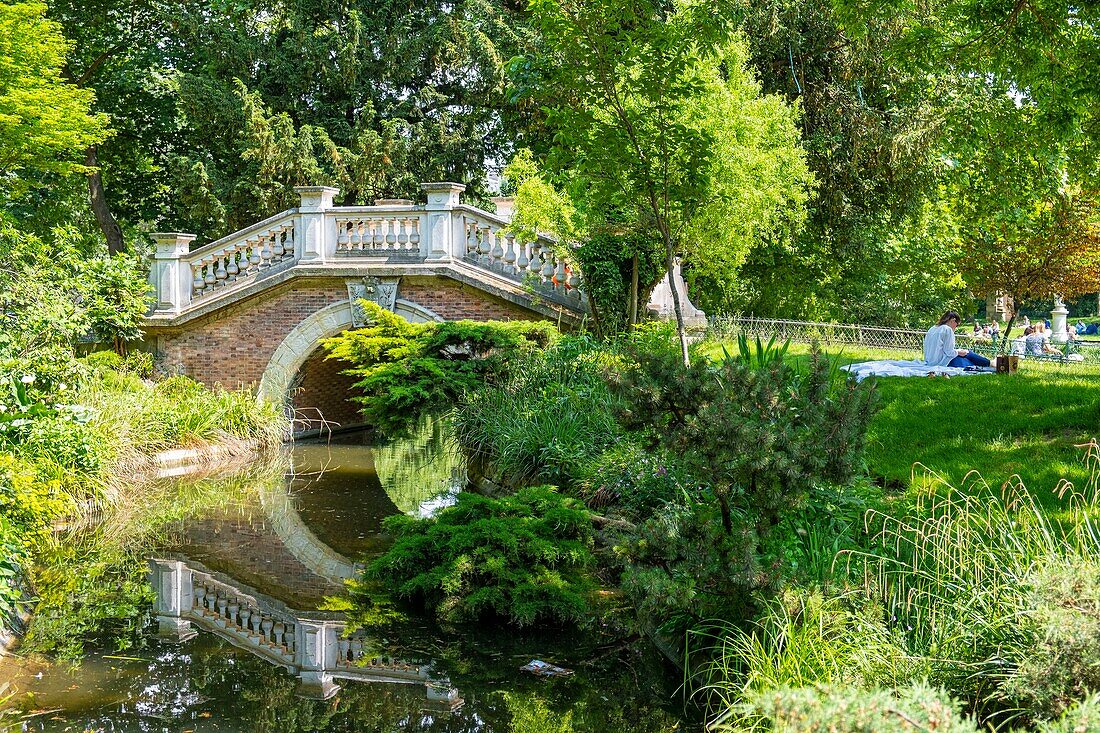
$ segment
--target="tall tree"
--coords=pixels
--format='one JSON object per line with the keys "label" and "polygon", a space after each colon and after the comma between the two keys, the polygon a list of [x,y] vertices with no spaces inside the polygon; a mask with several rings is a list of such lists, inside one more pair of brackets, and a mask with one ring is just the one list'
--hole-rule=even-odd
{"label": "tall tree", "polygon": [[115,132],[109,139],[88,145],[82,153],[87,170],[87,202],[111,254],[127,249],[128,232],[141,222],[154,221],[162,214],[170,187],[166,178],[167,160],[178,126],[171,76],[180,54],[170,22],[179,7],[193,0],[49,0],[49,16],[61,24],[74,47],[63,72],[78,87],[95,91],[95,109],[108,117]]}
{"label": "tall tree", "polygon": [[44,174],[66,175],[83,172],[84,150],[104,140],[108,133],[106,116],[91,112],[95,94],[73,85],[62,76],[69,48],[58,25],[45,17],[46,5],[34,2],[0,4],[0,200],[6,208],[14,197],[22,196]]}
{"label": "tall tree", "polygon": [[751,61],[765,92],[779,94],[799,105],[802,137],[810,167],[820,183],[810,200],[808,222],[798,237],[784,241],[763,241],[749,253],[737,290],[705,304],[706,311],[747,312],[797,318],[844,319],[905,325],[965,294],[957,265],[958,241],[949,222],[944,221],[940,187],[943,171],[939,153],[941,121],[934,98],[941,72],[900,66],[890,55],[891,44],[904,37],[905,25],[897,16],[886,14],[871,17],[855,32],[846,29],[831,0],[765,0],[743,4],[742,28],[751,50]]}
{"label": "tall tree", "polygon": [[[798,144],[793,112],[776,97],[763,97],[745,66],[744,49],[734,41],[726,5],[697,1],[668,4],[654,1],[536,0],[531,4],[542,36],[537,51],[512,63],[517,97],[535,97],[549,110],[548,127],[555,133],[555,153],[577,182],[573,193],[584,199],[591,220],[613,222],[660,240],[666,270],[670,272],[681,254],[701,268],[713,262],[730,278],[752,239],[798,220],[809,178]],[[684,363],[689,361],[682,304],[674,288],[673,300]]]}

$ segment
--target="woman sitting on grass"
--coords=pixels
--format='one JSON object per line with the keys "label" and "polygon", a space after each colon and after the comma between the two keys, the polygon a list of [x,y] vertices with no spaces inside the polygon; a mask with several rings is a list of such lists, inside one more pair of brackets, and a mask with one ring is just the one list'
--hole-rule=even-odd
{"label": "woman sitting on grass", "polygon": [[989,359],[966,349],[955,349],[955,330],[961,322],[961,318],[957,312],[949,311],[944,314],[936,325],[929,329],[924,339],[924,361],[931,367],[945,367],[963,368],[971,366],[988,367],[990,363]]}

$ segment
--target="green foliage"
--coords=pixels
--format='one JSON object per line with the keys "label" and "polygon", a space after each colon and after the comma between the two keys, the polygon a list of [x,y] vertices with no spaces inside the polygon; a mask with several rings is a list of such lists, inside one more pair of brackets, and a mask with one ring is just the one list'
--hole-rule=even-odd
{"label": "green foliage", "polygon": [[404,434],[425,414],[446,410],[466,392],[481,384],[499,379],[521,353],[551,344],[557,333],[549,323],[524,321],[479,323],[468,321],[413,324],[373,303],[361,299],[360,303],[372,325],[324,341],[330,358],[340,359],[352,366],[345,372],[359,379],[355,385],[361,394],[354,399],[363,404],[363,414],[368,423],[387,434]]}
{"label": "green foliage", "polygon": [[881,608],[852,594],[843,598],[826,596],[819,592],[789,591],[767,604],[748,630],[731,627],[693,631],[693,641],[706,647],[708,660],[696,676],[699,694],[705,697],[712,718],[724,719],[736,714],[748,702],[777,690],[826,686],[850,686],[858,689],[899,687],[914,676],[913,664],[907,660],[904,638],[887,628]]}
{"label": "green foliage", "polygon": [[368,567],[366,578],[392,590],[394,595],[424,604],[445,621],[471,621],[483,618],[502,618],[523,627],[537,623],[585,622],[588,611],[588,595],[594,586],[586,573],[592,562],[589,514],[575,502],[546,487],[522,489],[515,495],[496,500],[464,492],[454,506],[443,509],[433,518],[419,520],[400,515],[385,519],[386,528],[396,536],[393,547]]}
{"label": "green foliage", "polygon": [[763,97],[746,67],[746,51],[733,38],[729,4],[693,1],[670,4],[629,0],[570,2],[539,0],[530,4],[543,39],[538,51],[510,62],[516,100],[533,99],[546,107],[562,172],[589,213],[588,231],[596,231],[602,223],[659,238],[666,270],[681,253],[697,275],[708,278],[708,293],[729,284],[754,240],[782,235],[800,222],[810,179],[799,147],[792,110],[777,97]]}
{"label": "green foliage", "polygon": [[18,611],[18,605],[23,599],[22,585],[19,581],[24,572],[24,567],[28,560],[29,555],[22,532],[11,523],[3,511],[0,511],[0,629],[10,628],[11,621]]}
{"label": "green foliage", "polygon": [[[894,517],[873,509],[867,516],[868,526],[877,532],[869,549],[845,553],[865,579],[869,591],[882,597],[889,617],[907,632],[911,652],[929,659],[931,679],[967,700],[986,715],[1008,708],[1035,718],[1063,710],[1069,697],[1081,691],[1074,680],[1054,674],[1032,690],[1025,683],[1048,667],[1083,673],[1080,683],[1085,690],[1096,682],[1084,670],[1099,663],[1091,630],[1095,622],[1089,586],[1081,583],[1100,562],[1100,537],[1094,519],[1098,458],[1094,451],[1089,455],[1094,476],[1084,494],[1064,486],[1065,506],[1057,518],[1041,509],[1035,497],[1020,484],[1006,484],[1002,496],[982,484],[967,493],[936,483],[908,517]],[[1069,597],[1082,606],[1066,616],[1054,607]],[[1061,627],[1072,622],[1074,630]]]}
{"label": "green foliage", "polygon": [[1055,563],[1037,568],[1027,580],[1031,597],[1027,599],[1029,625],[1035,623],[1034,642],[1005,686],[1007,697],[1018,701],[1030,714],[1044,718],[1055,718],[1065,712],[1074,702],[1100,690],[1100,568],[1092,561]]}
{"label": "green foliage", "polygon": [[678,457],[664,449],[646,449],[628,440],[622,440],[606,450],[588,465],[582,467],[581,476],[577,489],[591,506],[613,505],[622,509],[630,516],[641,519],[647,518],[666,504],[689,503],[703,499],[706,495],[706,487],[680,465]]}
{"label": "green foliage", "polygon": [[82,171],[83,151],[87,147],[103,140],[107,135],[106,115],[91,113],[94,95],[90,90],[80,89],[63,78],[69,46],[63,35],[61,26],[45,17],[47,5],[35,2],[15,2],[0,5],[0,89],[0,170],[4,173],[0,187],[0,203],[7,205],[13,193],[18,195],[40,175],[50,173],[64,175]]}
{"label": "green foliage", "polygon": [[679,454],[697,475],[707,476],[721,507],[727,532],[733,529],[731,508],[742,511],[762,537],[779,520],[781,512],[797,504],[814,481],[825,480],[841,483],[848,480],[861,463],[865,431],[876,407],[874,388],[847,380],[832,381],[828,362],[815,353],[803,375],[779,359],[757,369],[729,358],[716,368],[704,362],[685,367],[669,349],[648,351],[634,350],[621,372],[611,375],[612,383],[626,405],[621,415],[625,426],[644,431],[651,445],[664,445]]}
{"label": "green foliage", "polygon": [[615,401],[602,377],[601,353],[584,339],[567,338],[545,351],[533,352],[511,364],[510,376],[496,385],[488,385],[469,393],[461,410],[456,411],[453,417],[457,440],[475,467],[509,486],[521,486],[545,483],[567,486],[578,480],[586,465],[612,444],[621,435],[612,413]]}
{"label": "green foliage", "polygon": [[662,243],[649,233],[617,234],[602,230],[588,237],[574,252],[583,273],[586,291],[594,313],[595,326],[601,335],[610,336],[624,331],[629,319],[634,256],[638,257],[638,296],[637,311],[639,319],[644,316],[650,293],[665,274],[666,265]]}
{"label": "green foliage", "polygon": [[[936,731],[940,733],[975,733],[979,730],[974,723],[960,713],[958,702],[943,692],[925,684],[917,684],[894,693],[886,690],[865,691],[848,687],[818,689],[812,688],[769,690],[756,695],[746,708],[747,713],[760,721],[757,729],[777,733],[814,733],[824,731],[832,733],[910,733],[915,730]],[[730,725],[722,725],[714,730],[740,730]]]}
{"label": "green foliage", "polygon": [[1095,733],[1100,730],[1100,695],[1094,694],[1076,704],[1056,721],[1048,722],[1039,726],[1038,730],[1042,733]]}

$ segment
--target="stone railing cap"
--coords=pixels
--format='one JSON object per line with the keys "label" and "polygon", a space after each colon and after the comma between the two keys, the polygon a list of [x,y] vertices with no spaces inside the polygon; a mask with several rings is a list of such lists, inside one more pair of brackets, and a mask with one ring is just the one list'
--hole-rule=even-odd
{"label": "stone railing cap", "polygon": [[445,190],[463,192],[467,187],[463,184],[452,182],[429,182],[427,183],[421,183],[420,186],[421,190],[428,191],[436,191]]}
{"label": "stone railing cap", "polygon": [[155,232],[148,235],[156,241],[172,241],[185,240],[189,241],[195,239],[197,235],[192,233],[172,232]]}
{"label": "stone railing cap", "polygon": [[292,189],[298,193],[319,193],[328,192],[339,193],[340,189],[338,187],[324,186],[296,186]]}

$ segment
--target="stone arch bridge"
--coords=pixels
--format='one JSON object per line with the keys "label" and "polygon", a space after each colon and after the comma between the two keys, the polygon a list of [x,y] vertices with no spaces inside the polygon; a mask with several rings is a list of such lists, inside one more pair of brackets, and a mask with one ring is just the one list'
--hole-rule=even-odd
{"label": "stone arch bridge", "polygon": [[586,314],[587,300],[582,293],[580,275],[555,254],[554,242],[541,236],[530,242],[508,233],[508,200],[499,199],[497,215],[461,203],[461,183],[424,183],[425,205],[406,200],[378,200],[374,206],[334,207],[335,188],[299,186],[300,205],[192,251],[193,234],[155,233],[156,255],[149,277],[157,298],[156,308],[144,319],[145,333],[166,372],[185,374],[207,384],[255,388],[259,396],[294,408],[299,432],[317,428],[326,422],[347,426],[359,422],[357,410],[346,400],[352,380],[339,372],[347,365],[325,360],[319,341],[364,324],[354,301],[365,297],[413,321],[548,319],[567,327],[578,323]]}

